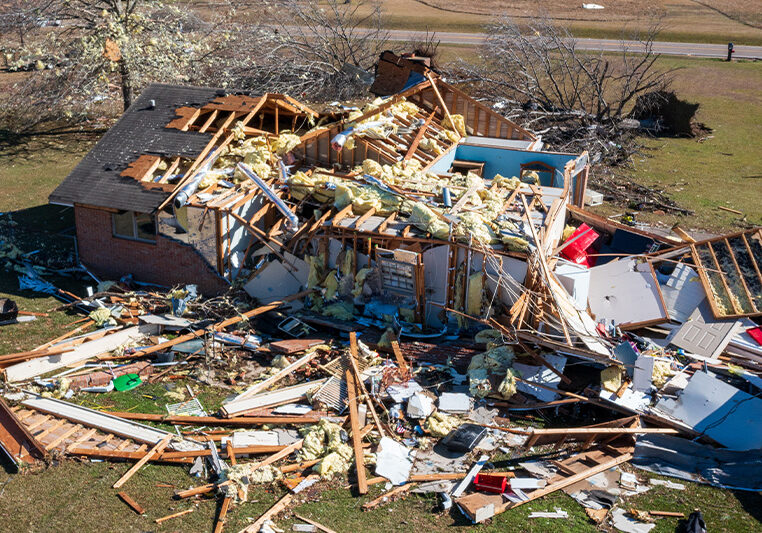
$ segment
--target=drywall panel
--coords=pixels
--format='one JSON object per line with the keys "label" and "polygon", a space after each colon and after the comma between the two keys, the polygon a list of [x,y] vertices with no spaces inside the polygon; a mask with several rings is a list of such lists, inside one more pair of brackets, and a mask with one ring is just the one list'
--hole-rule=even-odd
{"label": "drywall panel", "polygon": [[590,309],[597,321],[604,320],[608,323],[613,322],[618,325],[630,325],[648,323],[654,324],[668,319],[668,315],[662,299],[658,283],[649,264],[639,262],[633,258],[627,258],[590,269],[590,288],[588,298]]}
{"label": "drywall panel", "polygon": [[762,400],[746,393],[719,379],[712,374],[702,371],[696,371],[683,391],[676,400],[665,398],[658,402],[655,409],[674,418],[732,450],[748,450],[759,449],[762,445]]}

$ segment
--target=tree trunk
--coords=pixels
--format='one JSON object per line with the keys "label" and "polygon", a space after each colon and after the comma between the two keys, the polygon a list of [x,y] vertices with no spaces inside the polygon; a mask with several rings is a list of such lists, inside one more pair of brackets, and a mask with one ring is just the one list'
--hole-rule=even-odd
{"label": "tree trunk", "polygon": [[133,88],[128,65],[123,57],[119,62],[121,81],[121,85],[124,109],[126,111],[131,105],[133,97]]}

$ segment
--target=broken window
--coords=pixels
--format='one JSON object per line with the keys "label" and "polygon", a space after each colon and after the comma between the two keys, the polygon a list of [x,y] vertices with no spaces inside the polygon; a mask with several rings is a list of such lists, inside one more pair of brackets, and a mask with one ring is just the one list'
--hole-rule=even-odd
{"label": "broken window", "polygon": [[129,239],[147,242],[156,242],[156,223],[153,215],[144,213],[138,213],[130,211],[120,211],[112,214],[112,231],[114,236]]}

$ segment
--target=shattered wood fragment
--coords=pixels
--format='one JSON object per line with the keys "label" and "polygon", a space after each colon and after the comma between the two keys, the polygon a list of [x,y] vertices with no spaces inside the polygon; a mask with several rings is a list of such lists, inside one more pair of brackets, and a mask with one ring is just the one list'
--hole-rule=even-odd
{"label": "shattered wood fragment", "polygon": [[302,521],[314,526],[325,533],[336,533],[333,529],[328,528],[317,522],[300,515],[294,512],[294,517]]}
{"label": "shattered wood fragment", "polygon": [[141,467],[155,456],[160,454],[169,443],[172,437],[171,435],[167,435],[148,452],[119,479],[113,486],[113,488],[119,488],[131,478]]}
{"label": "shattered wood fragment", "polygon": [[179,517],[193,512],[195,508],[190,508],[185,510],[178,512],[156,519],[154,523],[160,524],[165,521]]}
{"label": "shattered wood fragment", "polygon": [[107,412],[124,419],[158,422],[175,425],[225,426],[244,427],[262,425],[291,425],[314,424],[319,422],[320,417],[309,415],[279,416],[272,415],[260,416],[243,416],[232,418],[222,418],[210,416],[163,415],[157,414],[124,412]]}
{"label": "shattered wood fragment", "polygon": [[214,529],[214,533],[222,533],[226,520],[227,515],[230,505],[232,501],[232,497],[228,496],[223,499],[218,517]]}
{"label": "shattered wood fragment", "polygon": [[264,523],[273,518],[283,511],[287,507],[288,507],[294,498],[294,494],[288,493],[254,522],[239,532],[240,533],[259,533],[260,529]]}
{"label": "shattered wood fragment", "polygon": [[131,497],[124,492],[118,492],[117,496],[139,515],[143,515],[145,513],[145,509],[131,498]]}
{"label": "shattered wood fragment", "polygon": [[362,510],[367,511],[375,508],[391,499],[401,497],[411,490],[416,484],[414,483],[408,483],[396,487],[374,499],[362,505]]}
{"label": "shattered wood fragment", "polygon": [[[366,494],[368,490],[364,461],[364,452],[362,446],[362,439],[360,435],[360,427],[357,402],[356,387],[356,382],[353,370],[348,368],[345,373],[345,377],[347,389],[349,413],[356,469],[358,488],[359,494]],[[350,342],[356,341],[356,333],[353,332],[350,336]]]}
{"label": "shattered wood fragment", "polygon": [[38,459],[42,459],[48,456],[47,450],[14,413],[1,397],[0,400],[0,448],[7,453],[15,464],[21,461],[27,463],[31,463]]}

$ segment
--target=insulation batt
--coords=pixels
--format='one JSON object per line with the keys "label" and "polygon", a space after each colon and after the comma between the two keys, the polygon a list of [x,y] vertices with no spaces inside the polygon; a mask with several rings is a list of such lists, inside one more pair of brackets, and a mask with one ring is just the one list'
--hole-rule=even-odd
{"label": "insulation batt", "polygon": [[427,419],[423,427],[435,437],[440,438],[445,436],[463,423],[459,418],[437,411],[431,414]]}

